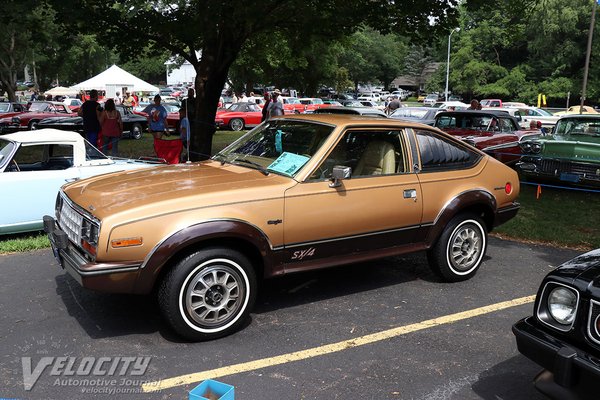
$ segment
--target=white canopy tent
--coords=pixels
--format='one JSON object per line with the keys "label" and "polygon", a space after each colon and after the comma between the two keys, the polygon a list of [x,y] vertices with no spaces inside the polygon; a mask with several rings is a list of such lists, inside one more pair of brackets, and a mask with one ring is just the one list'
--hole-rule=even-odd
{"label": "white canopy tent", "polygon": [[132,92],[158,92],[159,88],[148,83],[138,78],[126,71],[115,65],[113,65],[103,72],[85,81],[71,87],[71,89],[80,90],[92,90],[90,89],[102,90],[106,92],[107,97],[114,97],[115,92],[120,92],[121,96],[125,90]]}
{"label": "white canopy tent", "polygon": [[64,87],[60,86],[57,86],[45,92],[44,91],[44,95],[60,96],[75,96],[79,92],[77,89]]}

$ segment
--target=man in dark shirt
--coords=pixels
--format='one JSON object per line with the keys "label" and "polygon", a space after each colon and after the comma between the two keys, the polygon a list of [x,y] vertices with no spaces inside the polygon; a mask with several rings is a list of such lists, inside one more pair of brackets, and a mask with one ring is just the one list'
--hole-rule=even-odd
{"label": "man in dark shirt", "polygon": [[90,91],[90,99],[85,101],[80,108],[78,112],[78,115],[83,118],[83,129],[85,138],[95,147],[97,147],[98,135],[100,131],[100,121],[99,123],[100,105],[98,102],[98,91],[94,89]]}
{"label": "man in dark shirt", "polygon": [[263,105],[261,122],[266,120],[268,116],[268,108],[270,101],[271,103],[271,98],[269,93],[265,91],[264,94],[264,98],[265,102]]}

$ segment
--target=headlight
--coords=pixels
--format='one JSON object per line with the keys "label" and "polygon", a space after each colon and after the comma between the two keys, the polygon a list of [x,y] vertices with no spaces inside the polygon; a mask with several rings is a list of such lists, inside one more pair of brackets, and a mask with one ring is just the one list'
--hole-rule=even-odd
{"label": "headlight", "polygon": [[88,253],[94,257],[96,256],[97,248],[99,233],[99,226],[95,223],[86,218],[83,218],[81,232],[81,245]]}
{"label": "headlight", "polygon": [[519,145],[524,153],[531,153],[532,149],[532,144],[529,142],[524,142]]}
{"label": "headlight", "polygon": [[574,291],[564,287],[557,287],[550,292],[548,296],[548,309],[552,317],[559,323],[563,325],[569,325],[573,323],[575,317],[577,304],[577,296]]}
{"label": "headlight", "polygon": [[542,147],[541,143],[537,142],[533,142],[531,145],[531,151],[536,154],[537,154],[541,152]]}

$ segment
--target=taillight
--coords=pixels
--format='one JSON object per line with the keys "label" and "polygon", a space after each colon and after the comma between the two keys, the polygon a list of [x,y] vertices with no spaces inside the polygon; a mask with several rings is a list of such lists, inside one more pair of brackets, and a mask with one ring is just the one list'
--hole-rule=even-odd
{"label": "taillight", "polygon": [[512,191],[512,186],[510,182],[507,182],[505,185],[505,192],[506,194],[510,194]]}

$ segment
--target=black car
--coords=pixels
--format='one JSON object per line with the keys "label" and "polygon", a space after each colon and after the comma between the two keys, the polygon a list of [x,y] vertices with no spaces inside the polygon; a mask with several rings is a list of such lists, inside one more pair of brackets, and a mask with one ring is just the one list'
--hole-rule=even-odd
{"label": "black car", "polygon": [[372,117],[378,117],[387,118],[387,115],[383,111],[370,107],[354,107],[334,106],[326,107],[314,110],[313,114],[339,114],[360,115]]}
{"label": "black car", "polygon": [[518,349],[524,355],[545,368],[534,380],[537,389],[554,399],[598,399],[600,384],[600,248],[566,262],[545,277],[538,291],[534,307],[534,315],[517,322],[513,327]]}
{"label": "black car", "polygon": [[[146,117],[134,113],[131,107],[121,105],[117,105],[116,108],[122,116],[124,137],[130,137],[134,139],[141,139],[143,133],[147,128],[148,122]],[[64,130],[75,131],[83,133],[83,121],[81,117],[77,116],[71,117],[56,117],[46,118],[42,120],[36,125],[36,129],[49,128]]]}

